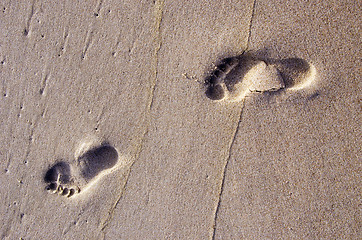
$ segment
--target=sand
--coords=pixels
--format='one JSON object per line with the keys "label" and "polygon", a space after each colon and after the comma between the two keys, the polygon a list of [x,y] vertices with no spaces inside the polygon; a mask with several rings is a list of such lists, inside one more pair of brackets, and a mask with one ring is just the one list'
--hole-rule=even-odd
{"label": "sand", "polygon": [[[0,40],[1,108],[1,172],[0,176],[1,210],[0,239],[360,239],[360,168],[361,125],[360,110],[360,4],[354,1],[305,3],[298,1],[172,1],[100,1],[91,3],[34,1],[30,2],[5,1],[1,3]],[[236,64],[221,65],[229,58],[238,59]],[[214,99],[207,94],[208,87],[216,94]],[[215,83],[205,82],[211,75]]]}

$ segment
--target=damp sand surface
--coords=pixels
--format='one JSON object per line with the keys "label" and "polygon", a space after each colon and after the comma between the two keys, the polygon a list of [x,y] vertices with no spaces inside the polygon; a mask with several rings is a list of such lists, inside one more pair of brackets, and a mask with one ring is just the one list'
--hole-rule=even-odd
{"label": "damp sand surface", "polygon": [[299,1],[223,1],[166,1],[113,1],[45,3],[34,1],[27,3],[12,1],[0,4],[1,29],[0,59],[1,93],[0,98],[1,144],[0,151],[1,239],[357,239],[359,235],[360,177],[360,93],[358,61],[360,16],[356,1],[343,1],[337,5],[330,0],[307,6]]}

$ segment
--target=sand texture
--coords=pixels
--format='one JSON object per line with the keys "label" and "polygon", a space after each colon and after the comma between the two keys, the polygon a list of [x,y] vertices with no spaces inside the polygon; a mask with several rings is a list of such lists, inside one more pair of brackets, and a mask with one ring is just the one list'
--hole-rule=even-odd
{"label": "sand texture", "polygon": [[361,126],[360,3],[351,0],[306,2],[302,1],[233,1],[183,1],[167,0],[145,1],[0,1],[0,75],[1,79],[0,112],[1,135],[0,156],[0,194],[1,198],[0,239],[280,239],[361,239]]}

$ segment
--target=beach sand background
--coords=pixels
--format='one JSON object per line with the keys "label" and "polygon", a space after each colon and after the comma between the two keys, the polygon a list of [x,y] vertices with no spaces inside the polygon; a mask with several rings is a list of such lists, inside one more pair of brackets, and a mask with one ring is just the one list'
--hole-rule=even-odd
{"label": "beach sand background", "polygon": [[[97,1],[84,3],[68,1],[0,1],[1,142],[0,149],[1,239],[359,239],[361,226],[360,162],[361,129],[360,3],[355,1],[231,1]],[[205,86],[201,83],[220,59],[241,54],[247,50],[258,58],[279,60],[291,58],[303,59],[315,65],[317,75],[309,87],[293,90],[287,88],[274,92],[251,93],[239,101],[213,101],[205,96]],[[81,154],[105,143],[116,150],[119,158],[116,166],[101,172],[88,183],[88,189],[69,198],[47,192],[43,176],[57,162],[77,163]]]}

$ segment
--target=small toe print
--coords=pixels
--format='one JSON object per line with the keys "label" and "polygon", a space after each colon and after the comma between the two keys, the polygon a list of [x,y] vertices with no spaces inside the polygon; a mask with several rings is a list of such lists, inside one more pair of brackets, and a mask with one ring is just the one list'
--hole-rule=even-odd
{"label": "small toe print", "polygon": [[76,187],[74,188],[69,189],[69,193],[68,193],[67,197],[70,197],[76,194],[81,192],[80,188]]}
{"label": "small toe print", "polygon": [[58,194],[61,194],[63,190],[63,186],[59,185],[56,191]]}
{"label": "small toe print", "polygon": [[57,188],[58,187],[56,183],[52,183],[48,185],[47,184],[46,190],[51,191],[55,191]]}
{"label": "small toe print", "polygon": [[64,188],[61,194],[61,195],[65,196],[69,195],[69,189],[68,188]]}
{"label": "small toe print", "polygon": [[70,197],[74,195],[76,191],[74,189],[70,189],[67,197]]}

